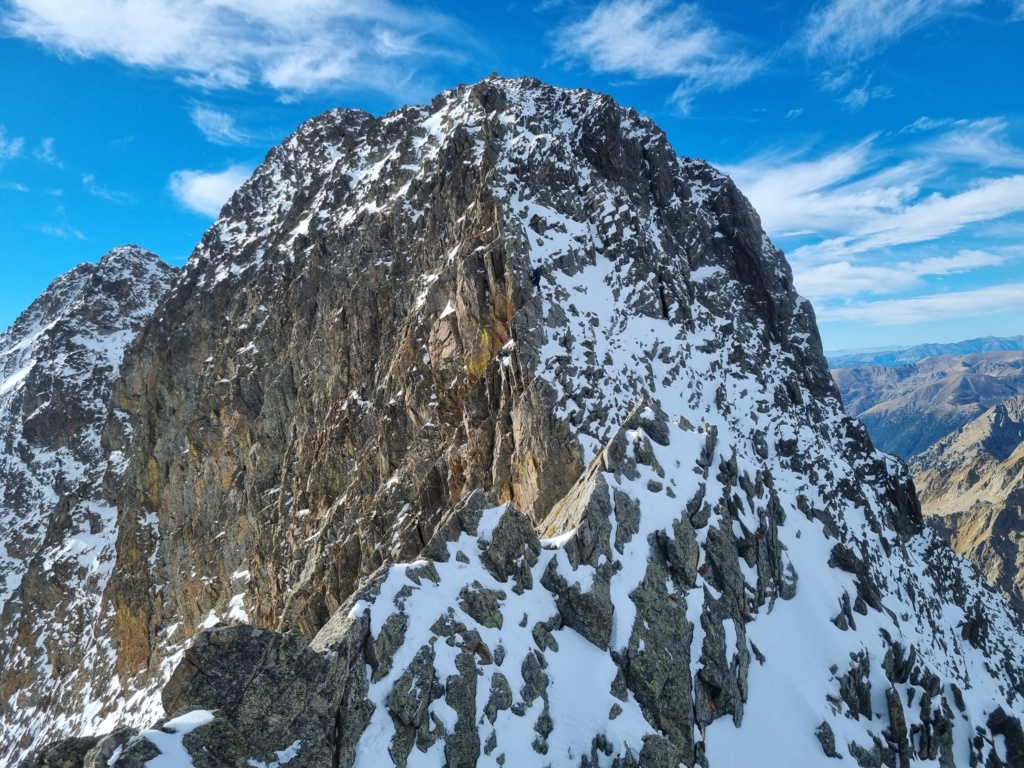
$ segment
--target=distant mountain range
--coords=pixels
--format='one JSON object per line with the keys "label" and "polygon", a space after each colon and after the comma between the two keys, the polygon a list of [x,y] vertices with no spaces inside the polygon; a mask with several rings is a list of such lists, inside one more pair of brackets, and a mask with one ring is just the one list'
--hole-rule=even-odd
{"label": "distant mountain range", "polygon": [[1003,338],[991,336],[946,344],[924,344],[896,349],[874,350],[850,352],[841,350],[826,354],[830,367],[834,369],[866,365],[889,366],[897,366],[920,361],[930,357],[949,355],[961,356],[978,353],[1004,351],[1024,351],[1024,335]]}
{"label": "distant mountain range", "polygon": [[[923,345],[900,351],[870,354],[873,363],[832,369],[832,374],[841,391],[847,412],[863,420],[876,447],[908,460],[925,516],[957,552],[971,559],[997,588],[1024,607],[1024,351],[1017,349],[1024,337],[1003,339],[991,337],[947,345]],[[913,358],[931,349],[941,354],[898,364],[881,362],[898,356]],[[954,355],[952,349],[971,349],[968,354]],[[850,360],[854,355],[832,360]]]}
{"label": "distant mountain range", "polygon": [[1024,392],[1024,351],[991,351],[952,356],[929,357],[916,362],[894,366],[872,364],[831,370],[833,377],[839,387],[847,413],[863,420],[877,448],[907,460],[980,415],[989,408]]}
{"label": "distant mountain range", "polygon": [[910,461],[923,510],[950,541],[955,550],[969,557],[1001,591],[1024,600],[1024,437],[1024,396],[1016,396],[987,410],[979,417],[936,443]]}

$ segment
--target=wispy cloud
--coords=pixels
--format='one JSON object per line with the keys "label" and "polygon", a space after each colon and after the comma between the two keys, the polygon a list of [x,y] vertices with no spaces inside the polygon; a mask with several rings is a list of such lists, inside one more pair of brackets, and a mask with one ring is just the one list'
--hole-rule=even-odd
{"label": "wispy cloud", "polygon": [[890,168],[879,168],[878,151],[875,147],[877,136],[872,136],[856,144],[808,160],[806,151],[789,154],[773,152],[755,157],[741,164],[725,168],[753,202],[768,232],[775,237],[809,233],[827,234],[851,231],[860,221],[895,210],[918,194],[921,180],[928,170],[913,160]]}
{"label": "wispy cloud", "polygon": [[[1007,267],[1010,253],[993,241],[992,227],[1021,223],[1024,212],[1024,175],[1020,171],[1021,151],[1005,139],[1006,121],[1000,117],[976,121],[923,119],[899,133],[872,135],[854,144],[818,154],[809,149],[760,155],[727,170],[751,199],[771,237],[791,243],[788,254],[799,291],[817,301],[819,320],[847,321],[883,316],[888,309],[904,318],[911,311],[924,314],[934,303],[853,302],[860,297],[936,292],[944,279],[984,281],[983,268]],[[948,246],[950,236],[957,236],[957,246]]]}
{"label": "wispy cloud", "polygon": [[5,127],[0,124],[0,163],[17,157],[22,151],[24,144],[24,139],[17,137],[11,139],[7,139]]}
{"label": "wispy cloud", "polygon": [[1012,145],[1005,137],[1008,127],[1007,121],[1003,118],[990,118],[976,121],[952,121],[951,129],[926,145],[926,150],[947,159],[977,164],[986,167],[1003,167],[1024,168],[1024,151]]}
{"label": "wispy cloud", "polygon": [[251,175],[252,169],[241,165],[234,165],[223,171],[213,173],[191,170],[182,170],[174,172],[170,178],[169,185],[172,194],[179,203],[190,210],[208,217],[215,218],[236,189]]}
{"label": "wispy cloud", "polygon": [[238,128],[235,119],[230,115],[203,104],[195,103],[190,110],[191,119],[196,126],[211,143],[223,145],[242,144],[248,143],[252,138],[250,134]]}
{"label": "wispy cloud", "polygon": [[86,236],[74,227],[65,224],[63,225],[45,225],[40,227],[40,231],[45,234],[63,239],[84,240]]}
{"label": "wispy cloud", "polygon": [[870,77],[864,85],[849,91],[842,97],[839,100],[842,106],[851,111],[857,111],[865,107],[869,101],[874,100],[890,98],[894,95],[890,87],[882,85],[871,86],[870,81]]}
{"label": "wispy cloud", "polygon": [[[973,223],[998,220],[1024,210],[1024,175],[1011,173],[1022,167],[1023,153],[1004,139],[1005,120],[995,118],[976,121],[931,121],[914,130],[922,135],[909,143],[894,136],[871,136],[859,142],[815,157],[807,150],[790,153],[768,153],[727,168],[754,203],[767,230],[775,237],[816,234],[823,239],[792,252],[794,260],[808,262],[909,243],[925,242],[942,237]],[[925,134],[933,125],[942,127],[936,135]],[[1000,176],[998,169],[1011,171]]]}
{"label": "wispy cloud", "polygon": [[44,138],[39,146],[33,152],[33,156],[37,159],[45,163],[58,167],[63,167],[63,165],[55,153],[54,148],[55,138]]}
{"label": "wispy cloud", "polygon": [[673,4],[664,0],[605,0],[594,7],[588,16],[559,30],[554,37],[556,57],[564,61],[582,61],[593,71],[599,73],[625,73],[637,78],[676,78],[681,80],[672,98],[684,111],[697,93],[710,89],[726,89],[748,80],[763,66],[762,62],[741,52],[738,43],[702,16],[696,5]]}
{"label": "wispy cloud", "polygon": [[1010,283],[971,290],[826,307],[817,310],[818,319],[825,321],[848,321],[878,325],[894,326],[947,320],[952,317],[965,318],[993,316],[1002,313],[1017,313],[1024,302],[1024,283]]}
{"label": "wispy cloud", "polygon": [[842,61],[859,61],[876,54],[909,32],[944,15],[977,4],[981,0],[831,0],[810,13],[801,38],[807,55]]}
{"label": "wispy cloud", "polygon": [[84,174],[81,179],[84,188],[89,194],[112,202],[121,203],[126,203],[131,202],[133,198],[129,194],[110,190],[99,185],[93,174]]}
{"label": "wispy cloud", "polygon": [[0,189],[19,192],[28,192],[30,191],[28,187],[22,184],[15,182],[2,182],[0,185]]}
{"label": "wispy cloud", "polygon": [[818,266],[800,272],[797,281],[798,288],[803,295],[813,299],[823,299],[837,297],[850,297],[862,294],[893,294],[924,286],[924,277],[943,276],[966,273],[982,267],[1002,265],[1006,260],[1001,256],[977,250],[963,250],[951,257],[931,257],[916,261],[900,261],[879,265],[858,265],[846,260]]}
{"label": "wispy cloud", "polygon": [[932,241],[959,231],[970,224],[995,220],[1024,211],[1024,174],[1009,177],[979,181],[973,188],[951,195],[944,195],[937,192],[889,213],[880,213],[854,229],[848,234],[826,240],[819,244],[798,249],[792,254],[796,260],[811,255],[818,258],[832,254],[836,255],[866,252],[894,246]]}
{"label": "wispy cloud", "polygon": [[386,0],[297,0],[289,2],[218,0],[124,2],[120,0],[78,0],[72,4],[56,0],[11,0],[0,21],[8,34],[33,41],[71,55],[83,57],[110,56],[125,64],[177,72],[187,81],[212,88],[243,87],[256,81],[286,93],[304,93],[343,88],[373,89],[393,94],[403,87],[419,63],[449,57],[461,46],[453,30],[464,32],[449,16]]}

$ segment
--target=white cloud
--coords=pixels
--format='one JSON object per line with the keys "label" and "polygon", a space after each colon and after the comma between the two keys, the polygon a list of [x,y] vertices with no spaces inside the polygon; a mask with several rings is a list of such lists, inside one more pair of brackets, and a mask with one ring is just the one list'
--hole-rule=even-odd
{"label": "white cloud", "polygon": [[857,265],[847,260],[821,265],[797,272],[796,285],[803,296],[813,299],[822,299],[834,297],[849,297],[867,293],[876,294],[897,293],[922,286],[924,277],[962,274],[982,267],[1002,265],[1005,261],[1004,257],[977,250],[963,250],[953,256],[925,258],[919,261],[903,261],[874,265]]}
{"label": "white cloud", "polygon": [[870,86],[870,77],[867,82],[861,87],[852,89],[843,97],[839,101],[846,108],[851,111],[856,111],[865,107],[871,99],[879,100],[878,99],[892,98],[893,93],[892,89],[887,86]]}
{"label": "white cloud", "polygon": [[913,243],[932,241],[956,232],[973,223],[996,220],[1017,213],[1024,212],[1024,174],[1009,177],[979,181],[973,188],[948,196],[936,192],[921,200],[905,206],[892,213],[880,213],[848,234],[827,240],[817,245],[800,248],[793,252],[794,259],[825,255],[859,253]]}
{"label": "white cloud", "polygon": [[75,228],[65,224],[66,225],[46,226],[39,227],[42,233],[63,239],[85,240],[84,234]]}
{"label": "white cloud", "polygon": [[674,5],[664,0],[605,0],[597,5],[586,18],[559,30],[555,38],[556,56],[562,60],[583,60],[592,71],[599,73],[625,73],[641,79],[661,77],[682,78],[672,98],[685,110],[694,96],[702,90],[728,88],[750,79],[762,66],[762,62],[740,52],[737,43],[701,16],[696,5]]}
{"label": "white cloud", "polygon": [[172,195],[185,207],[197,213],[213,218],[217,217],[221,209],[238,187],[248,179],[252,172],[251,168],[241,165],[234,165],[223,171],[214,173],[191,170],[182,170],[172,173],[169,183]]}
{"label": "white cloud", "polygon": [[194,104],[190,110],[191,119],[196,126],[211,143],[224,145],[237,144],[246,144],[252,136],[238,128],[232,116],[208,106],[200,104]]}
{"label": "white cloud", "polygon": [[[871,136],[856,144],[812,158],[809,151],[765,154],[726,168],[752,201],[771,236],[819,235],[822,239],[792,251],[792,260],[803,263],[849,258],[850,254],[938,239],[977,222],[995,222],[1024,211],[1024,175],[991,173],[994,168],[1016,169],[1024,166],[1024,153],[1001,138],[1006,122],[996,118],[976,121],[917,121],[914,133],[943,128],[937,136],[924,136],[907,144],[904,136]],[[904,158],[894,164],[892,157]]]}
{"label": "white cloud", "polygon": [[55,140],[54,138],[44,138],[39,147],[33,151],[34,157],[48,164],[58,167],[63,167],[62,163],[56,155],[53,148]]}
{"label": "white cloud", "polygon": [[754,204],[767,231],[775,237],[801,233],[837,233],[851,230],[860,222],[884,212],[894,211],[917,195],[925,170],[916,160],[878,171],[876,137],[872,136],[854,145],[834,151],[816,159],[801,159],[805,153],[789,154],[769,153],[725,169],[737,182]]}
{"label": "white cloud", "polygon": [[6,131],[3,125],[0,125],[0,163],[17,157],[21,152],[25,141],[21,138],[6,139]]}
{"label": "white cloud", "polygon": [[934,119],[927,116],[922,116],[909,125],[902,129],[900,133],[909,133],[933,130],[960,123],[966,124],[969,121],[955,121],[951,119]]}
{"label": "white cloud", "polygon": [[[407,82],[411,69],[423,59],[451,56],[457,45],[451,32],[453,21],[437,13],[412,9],[386,0],[251,0],[195,0],[186,3],[179,0],[78,0],[12,0],[1,21],[7,33],[70,54],[83,57],[109,56],[129,65],[180,72],[185,80],[208,87],[243,87],[256,80],[284,92],[303,93],[339,88],[367,88],[392,93]],[[427,43],[430,37],[443,39],[444,45]]]}
{"label": "white cloud", "polygon": [[128,203],[133,201],[132,196],[126,193],[109,190],[99,185],[93,174],[86,174],[82,176],[82,185],[89,194],[112,202],[121,203]]}
{"label": "white cloud", "polygon": [[1024,168],[1024,152],[1013,146],[1002,137],[1009,126],[1005,118],[989,118],[975,121],[952,121],[952,130],[937,138],[926,146],[927,151],[951,160],[975,163],[984,167],[1005,167]]}
{"label": "white cloud", "polygon": [[977,4],[980,0],[832,0],[811,13],[803,33],[803,46],[809,55],[854,61],[864,59],[880,51],[910,31],[939,17],[969,6]]}
{"label": "white cloud", "polygon": [[1005,313],[1019,313],[1024,301],[1024,283],[1008,283],[973,290],[844,305],[816,308],[817,319],[827,322],[843,321],[893,326],[943,321],[955,318],[990,317]]}
{"label": "white cloud", "polygon": [[[792,239],[789,254],[798,290],[818,303],[819,319],[897,324],[911,312],[929,312],[933,304],[880,302],[853,304],[852,299],[870,295],[909,295],[935,291],[944,278],[999,266],[1009,273],[1011,252],[1005,246],[1024,225],[1024,175],[1016,170],[1022,152],[1004,139],[1005,119],[972,120],[919,120],[906,132],[870,136],[855,144],[815,155],[809,149],[760,155],[727,170],[750,198],[772,238]],[[971,274],[975,285],[994,277],[994,272]],[[956,247],[948,246],[948,237],[956,235]],[[881,320],[890,309],[892,320]]]}

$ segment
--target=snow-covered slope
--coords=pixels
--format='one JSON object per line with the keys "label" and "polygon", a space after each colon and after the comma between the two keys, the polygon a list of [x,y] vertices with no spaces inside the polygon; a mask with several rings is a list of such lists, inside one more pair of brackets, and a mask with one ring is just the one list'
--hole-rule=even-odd
{"label": "snow-covered slope", "polygon": [[1024,752],[1020,619],[966,565],[926,531],[903,464],[874,450],[861,424],[845,416],[821,351],[812,309],[793,289],[789,268],[732,182],[701,161],[678,157],[652,122],[593,92],[555,89],[533,80],[489,79],[378,119],[341,109],[313,119],[278,149],[230,201],[129,355],[114,396],[133,434],[119,499],[118,565],[106,591],[113,606],[118,680],[138,713],[160,698],[176,737],[157,730],[82,743],[82,748],[140,766],[170,741],[200,765],[376,766],[383,765],[763,766],[829,765],[833,755],[863,766],[1014,764]]}
{"label": "snow-covered slope", "polygon": [[116,511],[103,497],[103,478],[109,467],[100,437],[108,416],[111,387],[125,350],[169,284],[176,271],[136,245],[113,249],[96,264],[83,264],[57,279],[0,337],[0,608],[0,752],[38,733],[52,736],[69,730],[98,725],[81,712],[90,695],[77,676],[85,655],[110,652],[109,644],[92,637],[102,591],[113,565]]}

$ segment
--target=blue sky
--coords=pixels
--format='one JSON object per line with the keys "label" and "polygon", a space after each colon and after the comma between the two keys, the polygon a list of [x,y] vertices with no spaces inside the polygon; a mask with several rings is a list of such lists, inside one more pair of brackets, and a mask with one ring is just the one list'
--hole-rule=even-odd
{"label": "blue sky", "polygon": [[715,3],[662,0],[539,0],[489,3],[315,0],[0,0],[0,327],[6,327],[56,275],[126,242],[136,243],[181,266],[232,190],[303,120],[335,106],[359,107],[379,115],[406,103],[423,103],[439,90],[491,74],[534,76],[557,85],[598,89],[658,121],[680,154],[704,158],[732,175],[760,212],[768,234],[790,257],[799,290],[815,304],[826,349],[862,348],[1024,333],[1024,0],[841,0]]}

